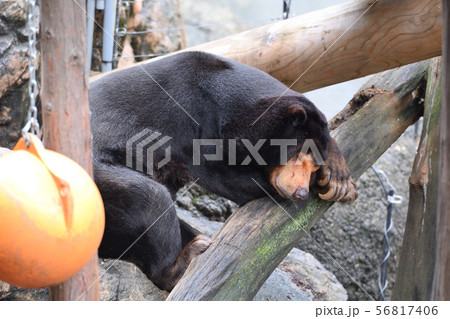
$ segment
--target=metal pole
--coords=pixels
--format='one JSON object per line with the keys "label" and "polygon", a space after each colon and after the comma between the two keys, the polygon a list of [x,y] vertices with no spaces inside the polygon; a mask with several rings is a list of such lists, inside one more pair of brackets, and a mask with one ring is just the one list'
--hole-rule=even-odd
{"label": "metal pole", "polygon": [[114,39],[115,28],[116,18],[116,12],[117,0],[105,0],[105,6],[103,24],[103,35],[102,39],[103,44],[102,57],[102,72],[107,72],[112,70],[113,55]]}
{"label": "metal pole", "polygon": [[97,0],[87,0],[87,59],[86,63],[88,75],[91,69],[91,65],[93,46],[94,23],[95,15],[95,1]]}
{"label": "metal pole", "polygon": [[114,37],[113,56],[113,62],[112,67],[113,69],[117,68],[118,60],[118,46],[119,36],[118,32],[120,21],[120,15],[119,11],[121,6],[122,6],[122,0],[118,0],[116,11],[115,31]]}

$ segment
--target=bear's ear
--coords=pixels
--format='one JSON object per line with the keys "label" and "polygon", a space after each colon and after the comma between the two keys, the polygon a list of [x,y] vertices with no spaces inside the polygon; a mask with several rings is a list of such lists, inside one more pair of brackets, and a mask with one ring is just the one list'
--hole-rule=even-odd
{"label": "bear's ear", "polygon": [[306,122],[307,118],[307,114],[304,108],[300,105],[295,104],[288,107],[287,112],[286,112],[289,119],[293,125],[293,126],[297,127],[301,126]]}

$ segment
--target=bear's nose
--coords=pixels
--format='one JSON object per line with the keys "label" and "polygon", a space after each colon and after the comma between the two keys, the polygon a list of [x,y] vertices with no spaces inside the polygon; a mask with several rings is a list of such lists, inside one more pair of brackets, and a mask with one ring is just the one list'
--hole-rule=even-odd
{"label": "bear's nose", "polygon": [[308,192],[305,188],[299,187],[298,187],[295,192],[294,197],[295,195],[295,198],[303,200],[307,198],[308,194]]}

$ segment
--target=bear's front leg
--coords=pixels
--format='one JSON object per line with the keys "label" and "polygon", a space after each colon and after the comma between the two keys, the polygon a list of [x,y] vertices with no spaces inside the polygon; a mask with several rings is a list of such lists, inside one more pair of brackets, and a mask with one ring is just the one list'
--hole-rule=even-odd
{"label": "bear's front leg", "polygon": [[320,198],[329,201],[338,201],[350,204],[354,202],[357,199],[358,195],[356,191],[356,185],[353,180],[344,158],[336,142],[333,138],[330,138],[328,157],[323,166],[316,172],[316,184],[313,191],[318,194]]}

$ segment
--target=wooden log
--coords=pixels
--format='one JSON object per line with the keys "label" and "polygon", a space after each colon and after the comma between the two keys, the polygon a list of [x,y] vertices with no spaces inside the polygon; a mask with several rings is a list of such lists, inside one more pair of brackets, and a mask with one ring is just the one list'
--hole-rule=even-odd
{"label": "wooden log", "polygon": [[[213,242],[206,252],[192,262],[181,280],[168,297],[168,300],[252,300],[263,283],[281,261],[332,204],[321,200],[316,196],[311,196],[309,200],[292,202],[288,200],[283,201],[278,204],[268,197],[253,201],[238,209],[227,221],[221,229],[213,238]],[[332,133],[340,147],[355,180],[374,163],[404,131],[422,115],[423,107],[420,100],[423,96],[426,75],[428,67],[428,60],[376,76],[357,94],[352,102],[334,119],[329,123],[334,129]]]}
{"label": "wooden log", "polygon": [[450,204],[449,200],[450,180],[450,4],[448,0],[442,0],[443,12],[443,23],[444,27],[443,38],[443,61],[442,104],[441,129],[440,154],[440,171],[438,205],[436,239],[437,246],[436,249],[436,258],[435,275],[433,287],[433,300],[450,300],[450,248],[449,244],[450,240]]}
{"label": "wooden log", "polygon": [[[86,1],[79,1],[79,5],[75,1],[55,0],[41,1],[41,58],[42,66],[41,77],[42,87],[40,96],[42,104],[45,143],[47,148],[57,151],[71,158],[77,162],[92,176],[92,161],[90,149],[90,117],[88,101],[88,84],[85,66],[86,52],[86,18],[85,13],[80,6],[84,6]],[[67,281],[50,289],[51,300],[76,300],[81,296],[80,300],[99,300],[99,285],[95,282],[98,277],[97,255],[95,255],[88,264],[77,274]],[[89,286],[91,288],[82,296]]]}
{"label": "wooden log", "polygon": [[423,301],[431,300],[434,274],[436,245],[436,221],[439,167],[440,118],[441,104],[441,58],[436,58],[431,61],[425,98],[425,104],[422,135],[414,163],[411,176],[409,179],[410,189],[408,212],[402,246],[392,300],[419,300]]}
{"label": "wooden log", "polygon": [[[442,29],[440,0],[355,0],[346,3],[278,22],[208,43],[193,47],[188,50],[204,51],[220,55],[263,70],[299,92],[304,92],[390,69],[403,65],[441,55],[441,33]],[[141,63],[150,63],[165,58],[161,57]]]}

